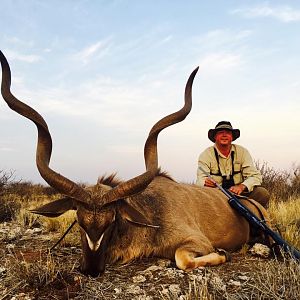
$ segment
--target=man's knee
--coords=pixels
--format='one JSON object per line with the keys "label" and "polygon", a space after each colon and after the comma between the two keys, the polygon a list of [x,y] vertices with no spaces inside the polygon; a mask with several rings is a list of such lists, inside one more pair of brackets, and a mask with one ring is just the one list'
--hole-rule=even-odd
{"label": "man's knee", "polygon": [[258,202],[267,209],[269,201],[270,197],[270,194],[266,188],[259,186],[255,186],[253,190],[249,195],[249,198],[253,199]]}

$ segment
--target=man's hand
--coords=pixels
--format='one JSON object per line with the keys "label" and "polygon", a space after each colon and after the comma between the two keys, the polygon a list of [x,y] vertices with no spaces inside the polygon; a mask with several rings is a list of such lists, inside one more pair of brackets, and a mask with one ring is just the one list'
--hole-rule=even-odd
{"label": "man's hand", "polygon": [[229,191],[235,194],[239,195],[248,188],[243,184],[239,184],[237,185],[233,185],[235,186],[230,187]]}
{"label": "man's hand", "polygon": [[209,178],[206,178],[204,184],[204,186],[211,187],[216,187],[215,183]]}

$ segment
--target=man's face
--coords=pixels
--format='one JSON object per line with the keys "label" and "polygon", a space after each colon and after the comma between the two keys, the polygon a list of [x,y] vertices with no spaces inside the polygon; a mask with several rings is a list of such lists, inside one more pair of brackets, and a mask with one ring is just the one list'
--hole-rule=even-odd
{"label": "man's face", "polygon": [[215,135],[215,142],[217,145],[218,146],[224,146],[231,145],[233,137],[232,136],[232,132],[229,130],[219,130],[221,131],[217,131],[217,133]]}

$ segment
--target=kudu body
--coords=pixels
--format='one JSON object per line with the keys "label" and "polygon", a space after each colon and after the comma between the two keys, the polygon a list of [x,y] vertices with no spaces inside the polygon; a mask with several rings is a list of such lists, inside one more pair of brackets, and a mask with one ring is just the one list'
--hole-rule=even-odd
{"label": "kudu body", "polygon": [[[104,271],[106,263],[121,262],[127,262],[133,259],[143,257],[156,256],[175,260],[178,267],[184,270],[188,270],[207,265],[216,265],[228,261],[227,251],[237,249],[250,240],[250,225],[230,207],[225,196],[218,190],[211,188],[203,188],[193,185],[178,183],[158,170],[157,145],[157,138],[160,131],[167,127],[185,119],[191,109],[192,103],[191,91],[193,81],[198,69],[194,70],[187,81],[185,92],[185,103],[183,108],[177,112],[163,118],[153,126],[146,141],[144,151],[146,170],[143,174],[124,182],[115,182],[114,178],[100,180],[95,186],[85,189],[54,171],[49,167],[52,145],[51,138],[46,122],[35,110],[15,98],[10,92],[11,76],[9,66],[1,50],[0,55],[2,70],[2,82],[1,89],[3,97],[11,109],[31,120],[36,124],[38,131],[38,138],[36,158],[37,166],[41,175],[48,184],[64,195],[64,198],[54,201],[32,211],[50,217],[56,217],[71,209],[76,210],[77,219],[81,232],[82,254],[80,268],[83,273],[93,276],[97,276]],[[258,207],[267,219],[267,213],[258,203],[244,202],[255,214],[259,215]]]}

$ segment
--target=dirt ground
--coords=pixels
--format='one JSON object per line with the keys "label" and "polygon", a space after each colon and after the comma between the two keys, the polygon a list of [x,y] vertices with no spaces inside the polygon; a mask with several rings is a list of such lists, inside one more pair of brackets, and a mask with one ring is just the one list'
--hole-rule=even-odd
{"label": "dirt ground", "polygon": [[161,259],[153,258],[137,261],[124,265],[109,265],[103,275],[97,278],[86,277],[78,271],[81,247],[71,247],[61,244],[50,253],[49,249],[59,237],[56,233],[43,233],[41,229],[22,229],[16,223],[0,223],[0,299],[126,299],[147,299],[248,299],[298,299],[300,288],[300,271],[299,264],[295,264],[291,267],[289,262],[284,261],[280,262],[269,259],[264,259],[241,253],[232,254],[232,261],[219,266],[199,269],[186,273],[176,268],[173,262]]}

